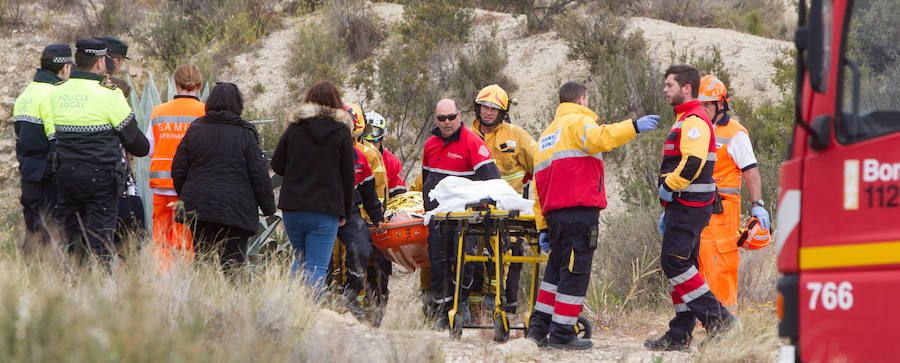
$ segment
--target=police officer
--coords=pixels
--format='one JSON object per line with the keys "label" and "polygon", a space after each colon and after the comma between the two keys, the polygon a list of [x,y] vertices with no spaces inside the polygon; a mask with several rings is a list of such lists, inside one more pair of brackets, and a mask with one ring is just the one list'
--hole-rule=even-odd
{"label": "police officer", "polygon": [[106,72],[110,77],[110,81],[120,88],[127,99],[130,99],[131,87],[126,81],[115,76],[120,72],[125,60],[131,60],[127,56],[128,44],[120,39],[110,36],[106,36],[102,38],[107,42],[108,49],[106,62],[107,66]]}
{"label": "police officer", "polygon": [[106,41],[101,38],[89,38],[76,41],[75,63],[77,70],[73,71],[68,82],[54,88],[50,97],[50,109],[56,132],[59,167],[57,173],[58,203],[55,207],[55,215],[65,223],[69,238],[74,240],[79,233],[86,238],[88,250],[99,257],[105,263],[111,258],[109,248],[117,222],[118,196],[124,186],[125,171],[120,161],[122,148],[137,156],[146,156],[149,150],[148,140],[139,129],[134,116],[120,89],[105,77],[107,48]]}
{"label": "police officer", "polygon": [[669,324],[669,330],[660,338],[647,340],[644,346],[652,350],[684,350],[689,347],[696,318],[700,320],[712,338],[735,324],[736,320],[723,306],[712,292],[697,268],[701,232],[710,219],[716,188],[713,175],[716,159],[716,148],[713,127],[708,116],[697,99],[699,91],[700,78],[697,70],[690,65],[673,65],[666,70],[664,91],[666,99],[674,108],[676,119],[664,144],[658,189],[659,197],[665,209],[660,219],[660,228],[663,232],[661,266],[669,282],[672,300],[676,314]]}
{"label": "police officer", "polygon": [[34,75],[33,80],[16,100],[13,116],[16,139],[16,155],[19,165],[22,192],[20,200],[22,205],[26,228],[26,240],[23,248],[28,249],[41,225],[41,217],[50,212],[56,197],[56,189],[53,181],[51,159],[55,148],[54,129],[49,117],[49,104],[47,100],[53,87],[68,79],[72,65],[72,49],[66,44],[50,44],[44,48],[40,58],[40,67]]}

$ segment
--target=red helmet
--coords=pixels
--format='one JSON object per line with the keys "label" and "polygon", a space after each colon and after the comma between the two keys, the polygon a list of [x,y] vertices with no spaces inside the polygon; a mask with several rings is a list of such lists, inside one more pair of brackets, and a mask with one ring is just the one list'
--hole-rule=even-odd
{"label": "red helmet", "polygon": [[752,217],[748,222],[745,228],[741,229],[737,244],[737,246],[753,250],[764,248],[770,244],[771,240],[770,231],[763,228],[756,217]]}

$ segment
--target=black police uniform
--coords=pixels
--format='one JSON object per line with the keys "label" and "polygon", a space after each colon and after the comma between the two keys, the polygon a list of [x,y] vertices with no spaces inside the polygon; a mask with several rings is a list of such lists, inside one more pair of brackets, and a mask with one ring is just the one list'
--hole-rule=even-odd
{"label": "black police uniform", "polygon": [[[80,234],[86,238],[88,250],[107,262],[110,256],[110,247],[117,222],[118,197],[122,187],[125,174],[120,161],[122,147],[136,156],[146,156],[149,151],[149,142],[139,129],[133,114],[120,90],[103,76],[80,70],[72,72],[70,80],[54,89],[50,97],[52,118],[56,129],[58,163],[57,184],[59,196],[55,211],[56,217],[64,221],[70,239],[76,239]],[[100,58],[106,55],[106,43],[102,38],[80,39],[76,44],[76,54],[93,56]]]}

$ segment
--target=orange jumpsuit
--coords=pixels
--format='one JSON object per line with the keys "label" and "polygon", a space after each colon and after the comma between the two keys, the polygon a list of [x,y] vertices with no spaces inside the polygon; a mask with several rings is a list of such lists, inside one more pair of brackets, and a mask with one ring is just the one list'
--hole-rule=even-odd
{"label": "orange jumpsuit", "polygon": [[181,140],[192,122],[205,114],[205,105],[195,97],[177,95],[173,100],[157,106],[152,111],[150,129],[146,132],[152,146],[149,185],[153,190],[153,230],[154,252],[163,262],[160,271],[165,271],[168,262],[176,251],[190,258],[193,254],[190,232],[183,224],[173,222],[174,212],[169,203],[178,201],[171,175],[172,159]]}
{"label": "orange jumpsuit", "polygon": [[[717,185],[717,190],[722,199],[723,213],[712,215],[706,228],[702,231],[698,258],[700,271],[712,291],[725,307],[735,306],[737,301],[738,271],[740,259],[737,241],[741,215],[740,209],[741,199],[742,170],[731,156],[728,149],[731,141],[739,132],[749,133],[740,123],[726,115],[724,119],[715,124],[715,135],[717,147],[716,155],[717,159],[712,177]],[[755,163],[744,169],[756,167]]]}

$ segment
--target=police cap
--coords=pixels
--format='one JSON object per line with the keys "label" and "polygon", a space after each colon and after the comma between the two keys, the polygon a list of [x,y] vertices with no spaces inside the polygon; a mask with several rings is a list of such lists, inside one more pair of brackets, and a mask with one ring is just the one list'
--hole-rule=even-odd
{"label": "police cap", "polygon": [[106,41],[102,38],[84,38],[76,41],[76,54],[92,56],[97,57],[101,57],[107,55],[107,46]]}
{"label": "police cap", "polygon": [[126,59],[131,59],[127,57],[128,44],[120,39],[110,36],[105,36],[102,38],[106,41],[108,48],[108,53],[116,55],[120,55]]}
{"label": "police cap", "polygon": [[67,44],[50,44],[45,47],[41,55],[41,61],[46,60],[52,64],[64,64],[73,62],[71,47]]}

